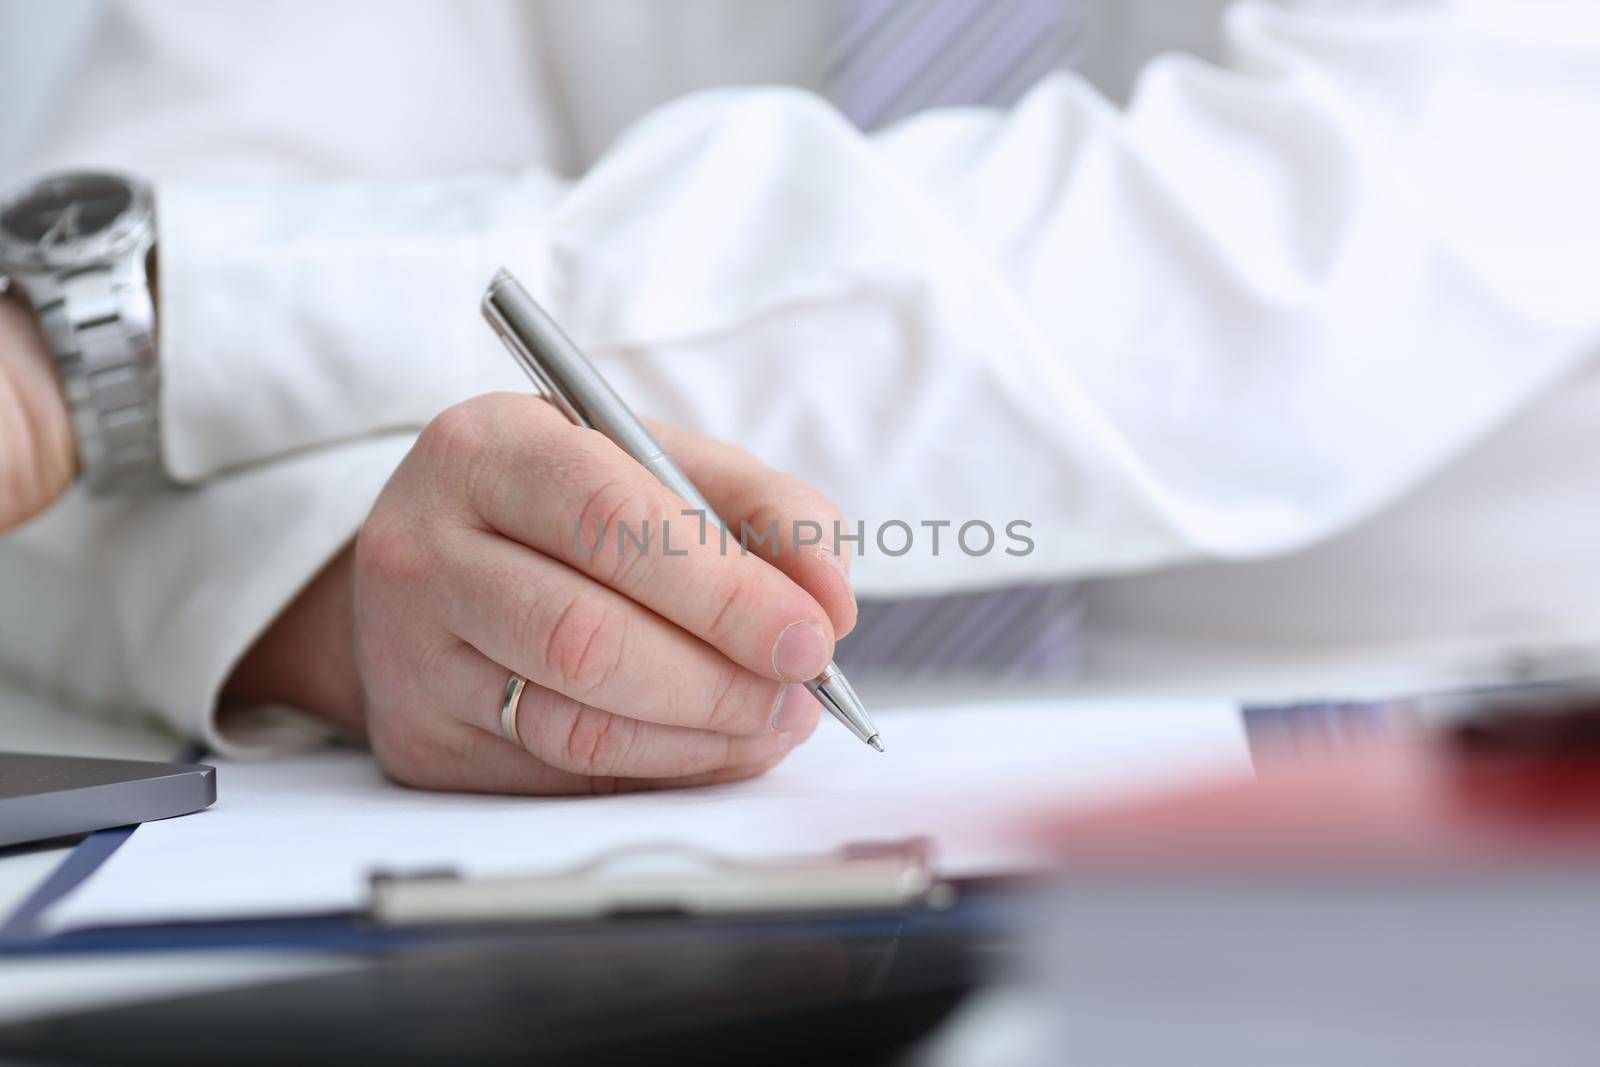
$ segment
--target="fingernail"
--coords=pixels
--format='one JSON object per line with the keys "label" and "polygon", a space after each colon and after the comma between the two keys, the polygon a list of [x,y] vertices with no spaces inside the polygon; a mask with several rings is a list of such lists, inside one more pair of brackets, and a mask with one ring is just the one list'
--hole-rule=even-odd
{"label": "fingernail", "polygon": [[774,647],[772,655],[772,665],[775,673],[783,680],[801,681],[813,678],[821,673],[828,660],[828,642],[821,629],[815,623],[803,620],[791,624],[784,629]]}
{"label": "fingernail", "polygon": [[824,548],[818,549],[818,555],[834,569],[840,577],[844,588],[851,601],[852,605],[856,606],[856,599],[844,559],[839,554]]}
{"label": "fingernail", "polygon": [[792,683],[784,686],[776,701],[770,724],[773,731],[779,733],[791,733],[801,727],[809,714],[809,705],[814,699],[803,685]]}

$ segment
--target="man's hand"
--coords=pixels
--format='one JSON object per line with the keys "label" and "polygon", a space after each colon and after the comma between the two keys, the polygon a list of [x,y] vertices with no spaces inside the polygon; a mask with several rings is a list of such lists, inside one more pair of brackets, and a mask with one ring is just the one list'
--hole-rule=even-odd
{"label": "man's hand", "polygon": [[0,297],[0,533],[24,522],[45,509],[63,493],[76,476],[76,454],[69,413],[44,340],[30,312],[14,301]]}
{"label": "man's hand", "polygon": [[[724,553],[717,530],[682,514],[686,505],[601,434],[572,426],[541,399],[503,394],[477,398],[445,412],[429,425],[387,485],[352,548],[306,591],[239,666],[227,695],[237,701],[289,701],[365,730],[383,767],[399,781],[426,787],[516,793],[587,793],[720,782],[753,776],[773,766],[815,729],[821,708],[800,683],[819,674],[856,615],[845,563],[828,552],[838,512],[824,496],[731,447],[656,426],[660,439],[734,531]],[[520,749],[500,735],[500,700],[513,670],[529,679],[519,710]],[[740,522],[762,533],[775,523],[779,538],[740,553]],[[815,523],[825,535],[821,545],[795,545],[796,520]],[[648,549],[618,537],[622,527],[635,539],[648,530]],[[663,524],[670,524],[670,555],[662,544]]]}

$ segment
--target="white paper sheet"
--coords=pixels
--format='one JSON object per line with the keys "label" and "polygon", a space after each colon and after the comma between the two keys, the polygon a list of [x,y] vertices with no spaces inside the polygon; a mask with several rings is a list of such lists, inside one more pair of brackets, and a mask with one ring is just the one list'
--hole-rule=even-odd
{"label": "white paper sheet", "polygon": [[385,781],[367,754],[333,750],[269,763],[219,765],[219,803],[206,813],[141,826],[87,883],[51,910],[46,923],[54,929],[102,924],[310,913],[363,907],[370,871],[453,868],[471,874],[543,871],[579,863],[605,848],[680,841],[747,859],[818,853],[855,841],[930,835],[946,873],[996,873],[1035,861],[1012,828],[1020,812],[1044,803],[1102,803],[1199,775],[1250,768],[1243,728],[1236,707],[1222,702],[1056,701],[890,710],[875,714],[888,750],[879,756],[829,721],[781,767],[755,781],[691,791],[584,798],[518,798],[436,794],[404,789]]}

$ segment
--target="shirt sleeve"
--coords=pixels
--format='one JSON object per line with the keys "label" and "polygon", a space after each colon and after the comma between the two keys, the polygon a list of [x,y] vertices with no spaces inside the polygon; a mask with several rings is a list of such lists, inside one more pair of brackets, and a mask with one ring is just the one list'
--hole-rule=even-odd
{"label": "shirt sleeve", "polygon": [[[455,398],[522,382],[475,312],[482,286],[499,260],[516,268],[639,408],[743,445],[824,487],[867,526],[858,578],[864,591],[897,593],[1283,552],[1338,533],[1409,491],[1590,358],[1600,327],[1586,262],[1600,232],[1600,18],[1591,6],[1463,4],[1325,14],[1249,4],[1230,10],[1223,67],[1174,55],[1151,64],[1122,112],[1070,74],[1049,78],[1008,113],[980,109],[933,112],[867,138],[813,96],[787,89],[720,90],[693,96],[647,116],[576,184],[503,176],[442,182],[167,186],[161,190],[166,444],[174,475],[193,482],[232,467],[423,421]],[[966,555],[946,536],[937,553],[922,523],[1028,523],[1031,552]],[[903,556],[880,552],[874,534],[898,519],[921,535]]]}
{"label": "shirt sleeve", "polygon": [[94,498],[77,488],[42,517],[0,539],[0,671],[41,693],[108,719],[154,719],[222,754],[248,757],[322,740],[327,731],[291,708],[233,708],[224,730],[217,715],[219,694],[240,657],[309,580],[348,542],[413,439],[409,434],[382,435],[217,476],[196,487],[137,497]]}

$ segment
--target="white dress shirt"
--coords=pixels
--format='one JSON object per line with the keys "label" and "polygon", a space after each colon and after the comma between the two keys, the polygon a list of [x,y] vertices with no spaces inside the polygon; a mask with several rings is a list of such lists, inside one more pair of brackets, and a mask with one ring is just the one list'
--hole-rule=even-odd
{"label": "white dress shirt", "polygon": [[1175,53],[1145,65],[1125,109],[1067,72],[1043,81],[1013,109],[935,111],[868,138],[803,87],[819,84],[831,5],[715,0],[680,3],[383,2],[111,5],[35,166],[100,165],[152,174],[158,188],[163,435],[169,470],[190,489],[150,500],[89,501],[78,494],[0,545],[0,661],[36,684],[92,704],[159,713],[231,752],[273,742],[266,732],[220,737],[211,723],[219,687],[248,644],[353,532],[418,427],[456,399],[526,383],[476,314],[483,283],[504,263],[531,285],[640,410],[743,445],[829,491],[853,519],[1031,522],[1031,555],[866,551],[854,573],[865,596],[1189,567],[1101,586],[1100,617],[1135,632],[1338,640],[1366,636],[1575,640],[1600,634],[1600,282],[1600,8],[1580,2],[1296,4],[1097,3],[1098,52],[1109,86],[1164,33],[1207,37],[1216,62]]}

